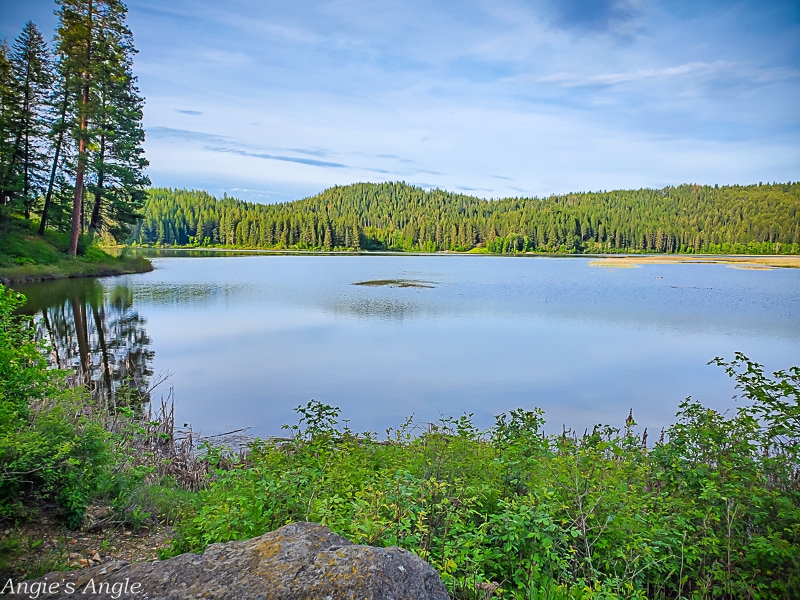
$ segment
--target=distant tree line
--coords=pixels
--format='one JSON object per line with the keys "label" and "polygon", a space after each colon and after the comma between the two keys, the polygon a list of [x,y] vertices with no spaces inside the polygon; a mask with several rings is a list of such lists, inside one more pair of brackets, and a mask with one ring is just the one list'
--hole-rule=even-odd
{"label": "distant tree line", "polygon": [[205,192],[158,188],[149,190],[143,218],[133,229],[132,241],[141,244],[332,250],[468,251],[479,247],[493,253],[545,252],[558,253],[612,253],[619,252],[797,254],[800,250],[800,182],[781,184],[712,187],[692,185],[662,188],[569,194],[544,198],[513,198],[486,200],[436,189],[427,191],[404,183],[365,183],[333,187],[317,195],[297,201],[270,205],[245,202],[226,196],[219,200]]}
{"label": "distant tree line", "polygon": [[0,41],[0,210],[0,218],[11,213],[27,219],[38,219],[38,233],[43,236],[47,227],[70,232],[70,253],[75,254],[81,233],[106,234],[118,240],[127,239],[130,225],[139,219],[149,181],[144,172],[147,162],[143,155],[144,130],[141,125],[143,104],[132,68],[135,51],[132,34],[125,22],[127,8],[121,0],[57,0],[59,23],[52,44],[48,44],[34,23],[29,21],[10,47],[4,39]]}

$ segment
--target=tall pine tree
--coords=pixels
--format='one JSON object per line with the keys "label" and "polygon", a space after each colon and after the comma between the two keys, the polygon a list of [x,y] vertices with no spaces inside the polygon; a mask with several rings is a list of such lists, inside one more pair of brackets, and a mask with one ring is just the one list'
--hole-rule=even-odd
{"label": "tall pine tree", "polygon": [[11,60],[9,48],[5,40],[0,40],[0,206],[4,206],[9,203],[16,191],[17,187],[16,175],[13,170],[12,159],[15,140],[15,133],[19,119],[20,107],[18,89]]}
{"label": "tall pine tree", "polygon": [[79,236],[82,230],[84,194],[88,190],[93,200],[90,227],[97,232],[104,224],[117,236],[137,217],[136,211],[143,201],[144,188],[150,183],[142,172],[148,163],[143,159],[141,146],[144,136],[141,126],[143,100],[138,94],[132,72],[132,58],[135,53],[132,34],[125,22],[127,9],[121,0],[59,0],[58,50],[61,56],[60,65],[68,93],[77,100],[72,132],[77,148],[70,243],[70,254],[76,254]]}
{"label": "tall pine tree", "polygon": [[148,164],[143,154],[144,131],[141,126],[143,101],[135,84],[136,80],[132,73],[132,56],[135,51],[132,44],[132,39],[130,35],[120,40],[108,40],[103,36],[97,52],[104,55],[97,73],[96,85],[97,91],[97,149],[92,155],[91,166],[93,181],[88,187],[93,200],[89,229],[92,234],[107,230],[119,241],[127,235],[129,228],[140,216],[138,211],[142,208],[150,181],[144,174],[144,169]]}
{"label": "tall pine tree", "polygon": [[20,35],[15,41],[11,57],[12,68],[16,82],[18,98],[18,114],[14,135],[14,141],[9,168],[14,175],[9,178],[16,180],[19,201],[26,218],[30,218],[32,206],[44,188],[46,177],[46,158],[48,151],[48,98],[52,80],[52,60],[45,40],[33,22],[29,21],[24,27]]}

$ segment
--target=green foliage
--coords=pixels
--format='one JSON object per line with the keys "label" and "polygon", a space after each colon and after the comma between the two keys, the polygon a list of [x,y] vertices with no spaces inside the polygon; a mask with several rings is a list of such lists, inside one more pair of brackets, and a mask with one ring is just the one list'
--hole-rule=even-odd
{"label": "green foliage", "polygon": [[[10,117],[10,138],[7,153],[3,153],[0,162],[0,190],[11,199],[13,205],[28,218],[39,194],[44,188],[48,158],[46,154],[48,144],[47,103],[52,77],[52,62],[46,41],[33,22],[28,21],[15,41],[10,56],[15,94],[11,104],[3,107],[0,118]],[[0,133],[5,128],[0,125]]]}
{"label": "green foliage", "polygon": [[62,507],[66,523],[71,526],[79,524],[95,487],[109,460],[106,432],[103,427],[89,418],[83,409],[87,399],[81,390],[63,389],[58,380],[59,372],[48,370],[40,347],[33,339],[34,332],[13,311],[24,302],[24,297],[0,285],[0,517],[16,516],[31,500],[52,498]]}
{"label": "green foliage", "polygon": [[31,330],[26,327],[24,321],[16,316],[13,312],[25,302],[25,297],[0,285],[0,429],[4,432],[15,428],[28,417],[28,405],[31,400],[38,397],[49,389],[50,377],[46,369],[46,362],[33,338]]}
{"label": "green foliage", "polygon": [[750,404],[742,411],[758,419],[760,436],[758,442],[765,449],[778,452],[787,460],[787,464],[796,464],[800,453],[800,368],[794,366],[785,371],[778,371],[773,374],[774,380],[764,375],[763,366],[750,360],[741,353],[737,353],[730,365],[720,358],[715,358],[712,362],[724,368],[729,375],[737,380],[736,388],[742,390],[743,396]]}
{"label": "green foliage", "polygon": [[82,258],[87,262],[98,263],[109,259],[109,255],[99,248],[95,246],[90,246],[84,251]]}
{"label": "green foliage", "polygon": [[774,254],[800,252],[800,229],[796,217],[800,203],[799,183],[717,187],[684,185],[656,190],[645,189],[573,194],[543,198],[512,198],[488,200],[437,190],[426,191],[403,183],[359,184],[332,187],[313,197],[287,203],[267,205],[247,203],[225,196],[221,201],[204,192],[157,188],[149,190],[143,220],[134,228],[132,240],[140,244],[312,249],[320,250],[471,251],[510,254],[529,252],[570,253],[656,252],[685,253]]}
{"label": "green foliage", "polygon": [[[144,101],[139,92],[133,72],[133,57],[136,53],[131,32],[126,23],[127,6],[118,0],[57,0],[58,25],[52,49],[33,22],[26,23],[10,50],[5,40],[0,45],[0,195],[4,200],[0,211],[24,216],[27,221],[34,215],[40,216],[39,235],[45,235],[47,225],[63,231],[74,225],[69,252],[75,256],[78,235],[86,223],[90,235],[103,234],[116,240],[127,238],[130,225],[138,220],[150,179],[143,173],[148,164],[143,154],[144,131],[142,125]],[[73,214],[72,208],[76,200],[80,209]]]}
{"label": "green foliage", "polygon": [[98,247],[90,244],[89,236],[81,236],[78,246],[78,258],[67,257],[69,242],[68,234],[47,230],[43,237],[36,234],[34,224],[21,218],[12,217],[7,219],[0,218],[0,280],[21,280],[46,279],[81,276],[93,276],[152,270],[152,265],[145,258],[125,256],[115,257],[108,254]]}
{"label": "green foliage", "polygon": [[727,417],[688,399],[681,405],[677,421],[654,447],[648,447],[630,416],[622,430],[601,425],[583,435],[544,436],[542,412],[518,410],[498,416],[490,431],[476,430],[469,415],[442,419],[416,433],[410,420],[382,442],[370,434],[356,435],[339,421],[339,409],[314,401],[297,409],[299,420],[288,439],[254,443],[248,456],[234,460],[211,448],[206,457],[215,468],[212,480],[177,521],[174,552],[199,551],[210,543],[255,536],[294,520],[320,521],[354,542],[407,548],[433,564],[455,598],[590,598],[794,598],[800,591],[800,461],[797,454],[797,367],[767,377],[760,366],[739,355],[730,363],[715,361],[732,374],[749,403]]}
{"label": "green foliage", "polygon": [[0,220],[0,268],[29,264],[52,265],[63,259],[64,255],[59,250],[51,241],[40,238],[34,234],[32,227],[29,223],[20,219],[11,219],[7,220]]}

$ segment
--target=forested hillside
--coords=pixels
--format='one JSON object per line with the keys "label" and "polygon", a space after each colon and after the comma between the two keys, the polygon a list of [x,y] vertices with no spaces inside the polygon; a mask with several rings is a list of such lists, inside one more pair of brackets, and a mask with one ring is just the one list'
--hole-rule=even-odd
{"label": "forested hillside", "polygon": [[182,245],[217,245],[252,248],[343,249],[424,251],[485,249],[494,253],[537,252],[580,253],[584,252],[749,253],[800,253],[800,182],[782,184],[716,187],[687,185],[656,190],[648,189],[570,194],[545,198],[515,198],[488,200],[437,190],[428,191],[402,183],[363,183],[329,189],[318,195],[289,203],[266,205],[243,202],[227,196],[220,200],[202,191],[151,188],[141,222],[134,228],[132,241],[141,244]]}

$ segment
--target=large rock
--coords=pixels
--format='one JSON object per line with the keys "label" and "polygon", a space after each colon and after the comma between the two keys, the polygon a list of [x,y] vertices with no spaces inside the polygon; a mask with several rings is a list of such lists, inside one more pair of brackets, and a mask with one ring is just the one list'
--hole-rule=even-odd
{"label": "large rock", "polygon": [[25,590],[15,587],[18,596],[32,597],[33,585],[46,583],[49,591],[37,586],[38,598],[57,599],[98,598],[138,598],[142,600],[208,598],[216,600],[280,599],[291,600],[450,600],[446,590],[434,569],[414,554],[398,548],[378,548],[356,545],[315,523],[295,523],[251,540],[210,545],[203,554],[184,554],[164,561],[147,563],[112,562],[70,573],[52,573],[39,579],[23,583]]}

